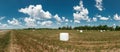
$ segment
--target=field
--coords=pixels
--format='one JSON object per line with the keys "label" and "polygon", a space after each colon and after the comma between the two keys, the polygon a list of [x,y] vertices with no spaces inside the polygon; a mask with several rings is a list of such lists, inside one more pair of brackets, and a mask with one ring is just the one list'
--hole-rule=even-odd
{"label": "field", "polygon": [[[36,31],[30,30],[8,30],[10,31],[6,31],[0,32],[0,52],[120,52],[120,31],[107,31],[103,32],[97,31],[85,31],[82,33],[78,32],[80,31],[72,30],[34,30]],[[68,32],[70,36],[70,37],[69,41],[63,42],[65,41],[60,41],[59,38],[59,33],[61,32]]]}

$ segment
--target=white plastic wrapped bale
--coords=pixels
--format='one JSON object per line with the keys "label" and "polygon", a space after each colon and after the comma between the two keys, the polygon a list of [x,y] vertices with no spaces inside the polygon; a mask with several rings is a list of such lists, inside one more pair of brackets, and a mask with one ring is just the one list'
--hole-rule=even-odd
{"label": "white plastic wrapped bale", "polygon": [[69,39],[69,33],[60,33],[60,41],[68,41]]}
{"label": "white plastic wrapped bale", "polygon": [[84,30],[80,30],[80,33],[84,32],[82,31]]}
{"label": "white plastic wrapped bale", "polygon": [[103,30],[100,30],[100,32],[103,32]]}
{"label": "white plastic wrapped bale", "polygon": [[34,31],[36,30],[31,30]]}

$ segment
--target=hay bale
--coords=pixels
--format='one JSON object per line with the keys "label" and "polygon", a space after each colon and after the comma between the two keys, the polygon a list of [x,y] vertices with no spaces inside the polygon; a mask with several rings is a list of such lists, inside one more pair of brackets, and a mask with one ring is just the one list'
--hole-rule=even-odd
{"label": "hay bale", "polygon": [[80,30],[80,33],[84,32],[82,31],[84,30]]}
{"label": "hay bale", "polygon": [[31,30],[34,31],[36,30]]}
{"label": "hay bale", "polygon": [[60,41],[68,41],[69,39],[69,33],[60,33]]}
{"label": "hay bale", "polygon": [[103,32],[103,30],[100,30],[100,32]]}

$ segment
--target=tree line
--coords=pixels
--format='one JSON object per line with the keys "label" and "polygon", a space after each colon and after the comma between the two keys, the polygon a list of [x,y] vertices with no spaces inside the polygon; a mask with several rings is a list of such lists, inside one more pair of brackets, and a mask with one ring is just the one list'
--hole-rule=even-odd
{"label": "tree line", "polygon": [[105,25],[101,25],[97,26],[79,26],[75,27],[69,26],[64,26],[56,28],[26,28],[23,30],[109,30],[114,31],[112,30],[120,31],[120,26],[115,26],[117,27],[110,26],[112,27]]}
{"label": "tree line", "polygon": [[115,31],[120,30],[120,26],[113,27],[112,25],[112,27],[105,25],[100,25],[98,26],[80,26],[71,28],[73,27],[69,26],[66,26],[60,27],[57,29],[62,30],[112,30],[110,31],[115,30],[117,30]]}

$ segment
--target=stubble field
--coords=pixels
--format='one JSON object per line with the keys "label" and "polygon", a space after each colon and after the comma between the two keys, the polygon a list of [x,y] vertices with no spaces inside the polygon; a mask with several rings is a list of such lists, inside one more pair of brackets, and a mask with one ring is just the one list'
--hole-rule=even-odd
{"label": "stubble field", "polygon": [[[34,30],[36,31],[30,30],[9,30],[11,31],[6,31],[0,32],[0,52],[120,52],[120,31],[107,31],[103,32],[97,31],[83,31],[83,33],[78,32],[80,31],[72,30]],[[65,32],[69,33],[70,38],[69,41],[63,42],[65,41],[60,41],[59,38],[59,33],[62,33],[60,32]]]}

